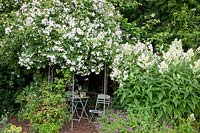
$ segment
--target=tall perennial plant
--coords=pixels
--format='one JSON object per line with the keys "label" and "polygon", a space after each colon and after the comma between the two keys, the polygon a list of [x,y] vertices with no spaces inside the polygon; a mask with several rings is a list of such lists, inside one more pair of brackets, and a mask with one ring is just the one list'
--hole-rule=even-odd
{"label": "tall perennial plant", "polygon": [[181,40],[175,39],[170,46],[168,51],[157,54],[153,54],[152,48],[151,44],[138,42],[136,45],[127,44],[118,49],[119,53],[115,58],[113,63],[111,67],[113,70],[111,74],[111,77],[118,82],[120,86],[116,93],[119,100],[123,108],[130,109],[135,113],[140,108],[146,107],[150,107],[152,110],[152,115],[154,116],[163,122],[168,122],[173,119],[180,118],[187,118],[193,113],[195,118],[199,118],[200,114],[200,96],[199,81],[200,69],[199,48],[195,51],[191,49],[185,52],[182,48]]}

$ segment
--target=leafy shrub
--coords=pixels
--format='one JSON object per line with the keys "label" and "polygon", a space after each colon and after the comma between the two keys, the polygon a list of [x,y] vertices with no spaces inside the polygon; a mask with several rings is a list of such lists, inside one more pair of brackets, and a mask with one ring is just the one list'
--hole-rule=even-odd
{"label": "leafy shrub", "polygon": [[9,124],[5,127],[4,127],[1,129],[0,130],[2,133],[20,133],[22,131],[22,127],[16,127],[18,126],[11,124]]}
{"label": "leafy shrub", "polygon": [[6,112],[5,114],[1,116],[1,118],[0,125],[1,123],[3,127],[0,129],[0,132],[3,133],[20,133],[22,131],[22,127],[18,127],[15,125],[8,123],[7,124],[8,120],[8,115]]}
{"label": "leafy shrub", "polygon": [[[100,132],[102,132],[109,133],[107,132],[116,133],[128,133],[139,132],[146,133],[158,130],[161,130],[159,127],[160,126],[159,122],[153,119],[153,117],[148,110],[144,110],[143,108],[143,112],[141,109],[139,113],[137,114],[129,113],[121,111],[112,111],[112,113],[107,113],[107,114],[102,116],[97,119],[96,129]],[[162,131],[164,131],[164,127],[163,129],[162,127]],[[167,129],[167,128],[165,129],[166,131]],[[147,109],[146,107],[145,109]]]}
{"label": "leafy shrub", "polygon": [[48,123],[43,123],[45,124],[41,124],[38,129],[39,129],[39,132],[42,133],[59,133],[59,128],[61,127],[54,125],[56,124]]}
{"label": "leafy shrub", "polygon": [[170,123],[172,119],[175,123],[179,123],[179,119],[176,118],[182,118],[187,119],[192,113],[197,119],[200,115],[200,91],[199,87],[200,85],[199,80],[200,68],[199,70],[200,63],[200,59],[195,55],[199,53],[196,49],[196,53],[191,49],[186,52],[182,49],[181,41],[176,39],[177,40],[173,41],[168,51],[162,53],[158,56],[153,58],[153,52],[151,44],[138,43],[134,46],[126,44],[123,46],[120,52],[116,57],[113,64],[113,71],[111,74],[112,78],[116,80],[120,85],[119,89],[115,92],[121,104],[119,106],[125,109],[131,109],[133,113],[138,113],[138,109],[145,107],[149,107],[156,118],[162,122]]}
{"label": "leafy shrub", "polygon": [[31,124],[31,129],[34,131],[38,131],[42,133],[47,132],[47,128],[49,133],[50,132],[58,132],[60,128],[66,120],[69,120],[70,116],[67,108],[65,94],[65,88],[58,88],[56,84],[50,83],[44,81],[41,83],[36,83],[38,82],[33,83],[29,86],[26,87],[17,98],[17,102],[21,103],[22,108],[20,112],[19,113],[19,117],[22,119],[29,119]]}
{"label": "leafy shrub", "polygon": [[97,117],[97,122],[95,126],[96,126],[97,131],[102,132],[128,132],[132,131],[127,122],[128,122],[128,120],[125,113],[119,112],[111,111],[105,115],[103,115],[98,118]]}
{"label": "leafy shrub", "polygon": [[192,119],[181,119],[179,125],[177,125],[174,123],[171,125],[162,124],[158,119],[156,119],[148,107],[144,107],[139,109],[138,113],[127,112],[119,111],[114,111],[110,112],[105,115],[102,116],[97,119],[97,124],[95,125],[97,130],[97,131],[107,133],[136,133],[140,132],[145,133],[166,133],[170,132],[175,133],[192,133],[190,132],[196,133],[199,131],[193,126],[194,122]]}
{"label": "leafy shrub", "polygon": [[198,80],[191,70],[187,64],[180,64],[182,65],[169,66],[169,71],[162,76],[157,70],[159,69],[154,66],[147,72],[141,73],[137,73],[135,70],[138,68],[133,68],[134,70],[125,85],[116,92],[120,98],[122,105],[125,107],[133,105],[136,105],[136,109],[138,107],[151,106],[155,114],[157,114],[158,118],[177,116],[186,118],[192,113],[199,117],[200,99],[200,92],[198,88],[199,84]]}

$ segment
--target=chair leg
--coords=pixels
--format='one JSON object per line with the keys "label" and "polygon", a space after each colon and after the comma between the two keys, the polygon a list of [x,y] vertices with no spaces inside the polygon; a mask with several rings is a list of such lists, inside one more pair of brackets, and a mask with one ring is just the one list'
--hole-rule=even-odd
{"label": "chair leg", "polygon": [[92,117],[93,119],[94,115],[92,112],[92,116],[89,121],[92,122]]}

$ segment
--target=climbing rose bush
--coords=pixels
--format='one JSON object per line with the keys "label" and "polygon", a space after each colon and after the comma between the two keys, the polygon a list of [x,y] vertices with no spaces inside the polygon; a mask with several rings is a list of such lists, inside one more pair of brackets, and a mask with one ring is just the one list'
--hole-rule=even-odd
{"label": "climbing rose bush", "polygon": [[113,55],[116,47],[118,46],[121,41],[122,32],[120,28],[120,23],[121,16],[115,9],[113,5],[105,0],[75,0],[71,1],[53,0],[33,0],[32,2],[23,4],[20,9],[16,13],[16,23],[5,28],[5,32],[9,38],[9,36],[15,36],[10,39],[22,46],[21,49],[18,53],[19,57],[19,64],[29,69],[34,68],[38,69],[45,66],[58,64],[62,68],[70,67],[70,70],[82,75],[87,75],[92,72],[99,73],[103,69],[104,63],[108,62]]}

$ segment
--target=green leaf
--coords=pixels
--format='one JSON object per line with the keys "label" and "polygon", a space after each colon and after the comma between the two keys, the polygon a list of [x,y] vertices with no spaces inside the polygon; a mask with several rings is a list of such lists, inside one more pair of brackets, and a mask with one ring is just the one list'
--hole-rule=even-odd
{"label": "green leaf", "polygon": [[161,93],[158,94],[158,97],[160,102],[163,97],[163,94]]}
{"label": "green leaf", "polygon": [[148,91],[147,93],[149,97],[150,101],[152,101],[152,92],[150,92]]}
{"label": "green leaf", "polygon": [[176,109],[178,104],[178,100],[175,96],[175,98],[173,98],[173,102],[175,106]]}

